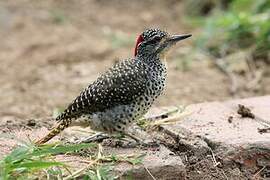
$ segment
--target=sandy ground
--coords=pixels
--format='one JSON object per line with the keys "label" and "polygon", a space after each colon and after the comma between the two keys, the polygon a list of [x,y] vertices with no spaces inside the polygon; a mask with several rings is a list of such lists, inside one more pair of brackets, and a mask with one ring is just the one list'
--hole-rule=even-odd
{"label": "sandy ground", "polygon": [[[20,139],[34,139],[45,134],[54,122],[52,115],[55,110],[63,108],[75,98],[83,88],[96,79],[99,74],[103,72],[115,62],[133,56],[134,46],[136,37],[145,29],[149,27],[158,27],[172,33],[192,33],[193,37],[178,45],[170,53],[168,59],[169,72],[166,91],[157,101],[154,105],[155,107],[166,106],[185,105],[208,101],[216,101],[228,99],[263,95],[270,94],[270,68],[264,73],[258,88],[252,90],[243,88],[232,96],[229,90],[231,85],[227,76],[215,67],[210,59],[196,50],[192,44],[199,37],[201,32],[199,28],[194,28],[184,17],[183,11],[184,7],[182,1],[172,0],[79,0],[56,0],[39,1],[35,0],[16,0],[10,1],[0,0],[0,134],[7,132]],[[4,143],[0,143],[0,156],[4,156],[19,141],[6,139]],[[238,83],[244,84],[250,83],[240,78]],[[210,165],[206,163],[201,167],[201,169],[207,169]],[[208,171],[212,174],[216,171]]]}
{"label": "sandy ground", "polygon": [[[1,1],[0,3],[0,36],[1,40],[0,47],[0,122],[2,126],[11,121],[16,124],[34,118],[39,118],[51,117],[55,109],[64,107],[77,96],[80,91],[116,61],[133,56],[134,42],[137,36],[147,27],[158,27],[172,33],[193,33],[192,39],[178,45],[171,53],[168,58],[169,70],[168,84],[165,94],[156,102],[154,106],[168,106],[188,104],[207,101],[230,99],[229,87],[230,85],[227,77],[211,64],[207,57],[197,53],[191,45],[201,31],[192,28],[189,22],[185,21],[183,17],[183,6],[181,1],[169,0],[164,1],[142,0],[138,1],[126,0],[115,0],[109,1],[101,0],[39,1],[31,0]],[[269,85],[256,92],[241,92],[236,96],[243,97],[266,94],[270,91],[268,78],[264,83]]]}

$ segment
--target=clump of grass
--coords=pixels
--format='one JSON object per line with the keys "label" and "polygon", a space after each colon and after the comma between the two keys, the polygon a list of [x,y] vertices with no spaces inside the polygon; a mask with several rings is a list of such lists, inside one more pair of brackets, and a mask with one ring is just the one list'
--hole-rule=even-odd
{"label": "clump of grass", "polygon": [[266,59],[269,58],[268,53],[270,49],[270,0],[260,0],[256,1],[250,0],[232,0],[228,5],[228,9],[220,9],[218,8],[212,11],[211,15],[205,18],[203,32],[201,38],[197,41],[197,45],[202,49],[217,57],[222,57],[235,52],[240,49],[251,49],[253,57],[258,57]]}
{"label": "clump of grass", "polygon": [[[93,147],[95,144],[87,144],[65,145],[53,144],[45,145],[38,147],[30,143],[26,144],[26,143],[17,147],[9,154],[0,161],[0,179],[20,178],[25,177],[33,176],[40,171],[46,169],[53,167],[62,167],[66,168],[67,167],[64,163],[55,161],[53,156],[59,154],[69,153],[87,148]],[[47,172],[52,173],[56,171],[54,171],[51,169],[51,170]]]}
{"label": "clump of grass", "polygon": [[107,156],[102,156],[99,158],[100,162],[109,162],[109,164],[97,164],[97,166],[86,171],[84,178],[86,179],[97,180],[108,180],[117,179],[117,177],[112,175],[112,173],[111,173],[116,163],[123,162],[127,162],[133,165],[141,164],[145,155],[146,154],[142,154],[140,155],[131,155],[119,156],[115,155]]}
{"label": "clump of grass", "polygon": [[104,156],[103,153],[103,149],[101,145],[99,143],[98,147],[97,156],[93,157],[88,161],[88,165],[78,170],[67,177],[63,179],[66,180],[81,177],[84,171],[84,178],[87,179],[95,179],[102,180],[115,179],[118,177],[113,176],[111,172],[116,164],[117,163],[122,162],[126,162],[130,163],[134,165],[142,163],[143,157],[144,159],[145,154],[136,155],[134,154],[121,156],[115,155]]}
{"label": "clump of grass", "polygon": [[[126,162],[130,163],[134,165],[141,163],[144,156],[144,154],[140,155],[126,155],[122,156],[114,155],[104,156],[103,153],[102,146],[91,143],[87,144],[49,144],[43,145],[38,147],[31,143],[20,141],[21,145],[17,147],[9,154],[0,161],[0,179],[6,180],[9,179],[35,179],[39,177],[43,177],[48,179],[57,177],[64,180],[73,179],[79,177],[84,177],[84,179],[115,179],[111,172],[116,163],[122,162]],[[97,153],[93,153],[89,158],[91,160],[84,160],[89,163],[84,167],[74,172],[69,171],[69,166],[62,162],[56,161],[55,155],[62,154],[71,154],[88,148],[91,148],[94,152],[97,148]],[[68,177],[63,171],[64,170],[70,174]]]}
{"label": "clump of grass", "polygon": [[98,166],[98,167],[94,169],[96,170],[90,170],[86,172],[83,178],[85,180],[91,179],[92,180],[102,180],[100,179],[108,180],[112,180],[117,178],[111,175],[111,171],[113,170],[113,166],[109,165],[101,165],[103,166]]}

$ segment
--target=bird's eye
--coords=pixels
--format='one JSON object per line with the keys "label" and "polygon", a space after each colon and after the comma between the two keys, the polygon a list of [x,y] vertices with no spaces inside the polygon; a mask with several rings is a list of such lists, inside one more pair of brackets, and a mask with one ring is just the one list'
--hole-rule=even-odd
{"label": "bird's eye", "polygon": [[157,36],[155,37],[154,37],[150,40],[147,42],[150,44],[154,44],[160,41],[161,39],[161,37]]}
{"label": "bird's eye", "polygon": [[154,39],[157,41],[160,41],[162,38],[160,36],[156,36]]}

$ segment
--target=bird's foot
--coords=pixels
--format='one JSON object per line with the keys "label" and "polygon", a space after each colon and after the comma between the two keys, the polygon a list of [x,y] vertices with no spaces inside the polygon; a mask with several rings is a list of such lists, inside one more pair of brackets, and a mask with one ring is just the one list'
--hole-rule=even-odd
{"label": "bird's foot", "polygon": [[133,147],[146,147],[144,148],[151,147],[158,147],[159,145],[159,143],[155,141],[143,140],[129,133],[125,132],[124,131],[124,135],[129,137],[135,141],[130,141],[128,142],[128,146]]}
{"label": "bird's foot", "polygon": [[128,137],[132,139],[136,142],[142,142],[143,140],[128,132],[122,132],[123,135]]}

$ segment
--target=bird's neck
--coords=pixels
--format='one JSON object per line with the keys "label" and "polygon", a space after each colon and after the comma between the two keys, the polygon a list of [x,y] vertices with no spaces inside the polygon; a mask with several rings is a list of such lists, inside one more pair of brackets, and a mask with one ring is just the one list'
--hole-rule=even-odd
{"label": "bird's neck", "polygon": [[150,76],[153,80],[160,79],[164,80],[165,78],[166,80],[167,72],[167,64],[165,59],[161,59],[161,57],[159,56],[149,56],[147,57],[143,56],[145,57],[140,57],[139,56],[138,61],[140,61],[147,65]]}
{"label": "bird's neck", "polygon": [[154,54],[150,54],[146,56],[145,55],[143,56],[139,56],[141,55],[137,56],[137,58],[138,60],[143,62],[149,65],[150,66],[154,66],[162,64],[164,65],[166,64],[165,61],[166,61],[165,57],[160,57],[162,56]]}

